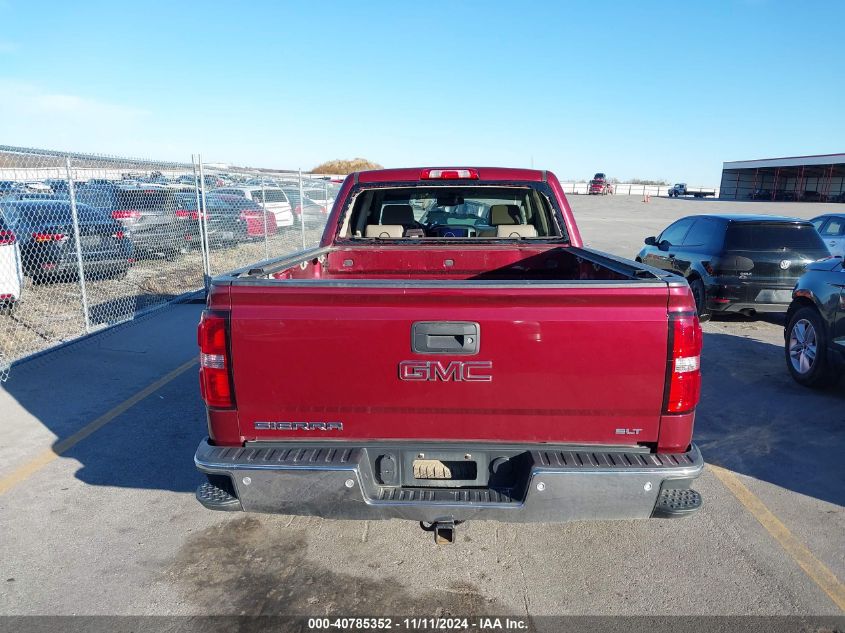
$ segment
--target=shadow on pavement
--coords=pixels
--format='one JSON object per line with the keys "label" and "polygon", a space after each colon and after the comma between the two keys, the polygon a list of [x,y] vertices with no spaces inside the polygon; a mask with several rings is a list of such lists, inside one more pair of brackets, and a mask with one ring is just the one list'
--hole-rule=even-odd
{"label": "shadow on pavement", "polygon": [[841,387],[818,391],[801,386],[792,380],[785,365],[783,347],[739,336],[716,333],[704,333],[702,400],[697,410],[695,439],[707,461],[802,494],[840,505],[845,505],[845,416],[845,395]]}
{"label": "shadow on pavement", "polygon": [[147,293],[130,296],[121,296],[96,303],[89,307],[89,318],[92,323],[112,323],[127,319],[146,310],[169,303],[178,296],[171,293]]}
{"label": "shadow on pavement", "polygon": [[[78,431],[141,392],[163,376],[196,357],[196,325],[203,306],[195,304],[176,304],[15,366],[8,381],[0,386],[0,401],[4,414],[0,420],[0,463],[16,467],[32,459],[43,450],[45,429],[57,438],[52,446],[53,450]],[[199,395],[196,365],[123,411],[91,435],[60,455],[80,462],[77,478],[91,485],[193,492],[201,479],[193,466],[193,454],[200,440],[207,434],[204,407]]]}

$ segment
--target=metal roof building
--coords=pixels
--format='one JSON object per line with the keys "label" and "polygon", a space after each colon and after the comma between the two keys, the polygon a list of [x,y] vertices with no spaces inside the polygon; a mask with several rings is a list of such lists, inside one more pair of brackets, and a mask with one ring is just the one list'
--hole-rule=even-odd
{"label": "metal roof building", "polygon": [[723,199],[744,200],[841,201],[845,200],[845,153],[724,162],[719,197]]}

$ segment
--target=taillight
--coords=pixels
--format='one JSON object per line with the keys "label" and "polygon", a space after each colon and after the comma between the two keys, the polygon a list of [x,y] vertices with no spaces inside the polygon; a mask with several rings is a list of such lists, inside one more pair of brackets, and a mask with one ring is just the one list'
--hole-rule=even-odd
{"label": "taillight", "polygon": [[302,206],[297,204],[293,210],[293,211],[296,215],[300,215],[302,212]]}
{"label": "taillight", "polygon": [[472,179],[477,180],[479,177],[478,173],[476,169],[423,169],[420,174],[420,180],[439,179],[449,180],[454,179]]}
{"label": "taillight", "polygon": [[228,348],[228,316],[224,313],[209,311],[203,311],[198,330],[198,342],[200,349],[200,376],[201,394],[208,407],[222,409],[234,408],[234,399],[231,383]]}
{"label": "taillight", "polygon": [[702,344],[702,333],[698,318],[695,314],[685,314],[670,317],[670,355],[668,360],[665,414],[678,414],[691,412],[698,404],[701,384],[700,359]]}
{"label": "taillight", "polygon": [[65,234],[57,233],[53,233],[37,232],[33,234],[33,238],[35,242],[41,243],[55,241],[62,241],[68,238]]}
{"label": "taillight", "polygon": [[125,235],[124,231],[120,230],[119,230],[114,233],[113,233],[111,237],[117,239],[124,239]]}
{"label": "taillight", "polygon": [[114,210],[111,215],[113,219],[119,220],[126,219],[137,219],[141,217],[141,212],[137,210]]}
{"label": "taillight", "polygon": [[5,229],[0,231],[0,245],[11,245],[16,243],[16,234],[11,230]]}
{"label": "taillight", "polygon": [[176,210],[175,213],[176,217],[181,218],[187,218],[191,217],[191,211],[187,210]]}

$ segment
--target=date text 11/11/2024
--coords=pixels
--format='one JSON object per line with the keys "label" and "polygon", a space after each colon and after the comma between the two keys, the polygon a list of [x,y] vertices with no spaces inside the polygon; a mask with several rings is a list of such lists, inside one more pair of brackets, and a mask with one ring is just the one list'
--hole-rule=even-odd
{"label": "date text 11/11/2024", "polygon": [[340,618],[308,618],[308,631],[332,630],[349,631],[380,630],[409,630],[432,631],[471,630],[502,630],[527,631],[530,627],[527,618],[511,617],[488,617],[468,618],[454,617],[446,618],[424,617],[413,617],[403,618],[381,617],[368,618],[364,617]]}

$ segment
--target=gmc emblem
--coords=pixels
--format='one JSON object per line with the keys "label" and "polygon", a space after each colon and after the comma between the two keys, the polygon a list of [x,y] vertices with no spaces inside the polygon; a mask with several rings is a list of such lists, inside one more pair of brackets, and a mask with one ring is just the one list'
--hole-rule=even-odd
{"label": "gmc emblem", "polygon": [[492,361],[452,361],[445,365],[440,361],[401,361],[399,365],[399,379],[405,381],[423,381],[492,382]]}

